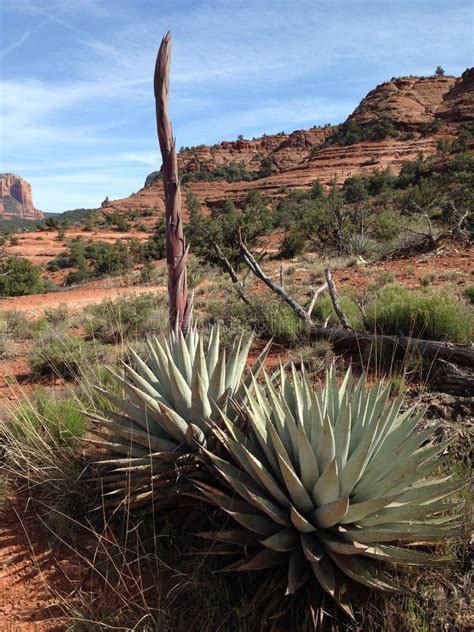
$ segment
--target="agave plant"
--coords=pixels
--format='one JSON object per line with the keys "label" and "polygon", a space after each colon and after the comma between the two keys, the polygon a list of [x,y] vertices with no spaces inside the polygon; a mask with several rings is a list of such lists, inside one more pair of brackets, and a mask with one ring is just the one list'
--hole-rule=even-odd
{"label": "agave plant", "polygon": [[[210,437],[210,421],[216,418],[222,409],[230,416],[229,403],[231,397],[236,401],[242,401],[252,381],[259,373],[269,349],[269,345],[263,350],[245,379],[242,378],[253,336],[236,340],[228,358],[225,351],[220,349],[220,328],[212,328],[206,350],[202,337],[196,329],[191,329],[186,336],[180,331],[172,332],[168,340],[161,342],[155,338],[147,341],[146,346],[148,357],[147,362],[131,349],[130,352],[135,368],[124,363],[124,378],[111,371],[113,378],[128,398],[123,399],[104,389],[96,388],[98,392],[112,404],[113,409],[105,412],[104,416],[90,415],[95,425],[95,432],[102,438],[93,442],[106,449],[112,455],[101,462],[112,468],[104,480],[109,490],[111,504],[139,505],[147,502],[158,494],[157,489],[176,481],[177,463],[186,463],[186,457],[207,445]],[[130,479],[134,479],[132,495]],[[189,463],[191,469],[196,465]]]}
{"label": "agave plant", "polygon": [[226,568],[232,570],[257,570],[273,567],[283,568],[287,595],[306,586],[316,626],[321,612],[317,602],[327,593],[351,617],[355,582],[375,589],[394,590],[399,586],[380,568],[381,562],[404,566],[439,564],[442,560],[426,552],[403,546],[411,543],[430,542],[456,534],[460,528],[460,518],[447,513],[451,505],[441,501],[464,484],[444,479],[425,478],[439,465],[449,440],[432,446],[434,427],[419,431],[420,415],[410,410],[400,413],[402,398],[389,402],[389,388],[379,383],[367,390],[364,376],[356,383],[349,369],[340,387],[336,381],[335,370],[329,371],[324,389],[314,392],[306,376],[298,377],[293,366],[293,381],[289,381],[282,369],[279,387],[267,379],[263,388],[254,383],[255,394],[248,393],[244,412],[248,422],[248,431],[244,434],[222,414],[223,426],[214,428],[214,433],[231,458],[226,460],[207,450],[216,471],[229,491],[197,482],[203,494],[235,519],[241,528],[200,534],[216,542],[214,551],[239,553],[244,548],[247,555]]}

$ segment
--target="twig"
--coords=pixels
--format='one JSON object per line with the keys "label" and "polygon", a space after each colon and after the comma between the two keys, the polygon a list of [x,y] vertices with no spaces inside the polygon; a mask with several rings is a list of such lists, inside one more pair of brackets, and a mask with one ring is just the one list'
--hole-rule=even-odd
{"label": "twig", "polygon": [[344,329],[352,330],[353,329],[348,319],[343,310],[338,297],[337,294],[331,271],[328,267],[325,270],[326,281],[327,280],[328,289],[335,312]]}
{"label": "twig", "polygon": [[232,281],[236,286],[236,290],[238,295],[247,305],[251,306],[252,304],[249,298],[245,293],[244,289],[244,285],[239,279],[233,267],[228,259],[224,254],[218,244],[214,243],[214,247],[216,251],[218,257],[223,267],[228,273]]}

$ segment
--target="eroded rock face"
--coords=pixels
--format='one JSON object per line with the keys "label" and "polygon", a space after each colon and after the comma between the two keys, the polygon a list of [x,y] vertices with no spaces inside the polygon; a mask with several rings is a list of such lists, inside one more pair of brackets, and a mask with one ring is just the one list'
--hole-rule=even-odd
{"label": "eroded rock face", "polygon": [[34,207],[33,202],[31,185],[24,179],[14,174],[8,173],[0,174],[0,218],[5,219],[38,219],[44,217],[43,213]]}
{"label": "eroded rock face", "polygon": [[[195,174],[200,171],[210,171],[230,165],[239,165],[257,179],[226,182],[223,178],[210,181],[188,181],[183,184],[184,193],[191,189],[206,210],[228,199],[238,202],[243,200],[249,191],[257,189],[267,196],[277,197],[294,188],[310,188],[317,178],[327,187],[332,182],[341,185],[348,176],[367,176],[377,170],[390,169],[394,175],[398,174],[403,162],[414,160],[421,154],[426,158],[435,154],[439,139],[453,140],[461,123],[474,119],[474,69],[468,69],[459,77],[401,77],[382,84],[369,93],[347,120],[362,126],[389,120],[399,132],[399,136],[347,145],[323,146],[324,142],[334,131],[333,127],[315,128],[266,136],[251,140],[226,141],[213,146],[202,145],[181,151],[178,156],[179,173]],[[136,209],[152,209],[159,217],[164,211],[162,184],[158,171],[148,177],[144,188],[132,197],[111,202],[111,207],[118,212]]]}
{"label": "eroded rock face", "polygon": [[413,130],[422,125],[434,122],[437,111],[450,91],[456,84],[457,78],[450,76],[444,77],[430,77],[426,78],[412,77],[398,78],[382,84],[370,92],[362,101],[348,120],[362,125],[377,122],[384,118],[388,119],[408,130]]}

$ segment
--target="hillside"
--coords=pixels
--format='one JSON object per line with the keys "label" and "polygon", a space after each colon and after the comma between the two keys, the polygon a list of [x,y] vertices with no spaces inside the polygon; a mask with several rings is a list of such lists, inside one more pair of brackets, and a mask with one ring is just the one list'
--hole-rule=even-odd
{"label": "hillside", "polygon": [[[279,196],[282,192],[296,188],[309,188],[317,178],[327,187],[333,181],[340,185],[350,176],[369,175],[375,171],[389,168],[397,176],[403,162],[415,160],[421,152],[425,158],[435,155],[439,141],[453,140],[459,132],[460,126],[474,119],[474,68],[465,71],[461,77],[409,77],[395,78],[378,86],[370,92],[342,125],[276,134],[250,140],[225,141],[213,146],[203,145],[181,149],[178,158],[184,190],[191,190],[205,207],[217,206],[227,198],[239,202],[247,195],[248,191],[257,189],[271,197]],[[144,188],[127,198],[108,202],[103,206],[114,211],[123,212],[148,209],[162,214],[164,207],[159,172],[154,172],[147,177]]]}
{"label": "hillside", "polygon": [[43,213],[34,207],[31,186],[26,180],[12,173],[0,174],[0,220],[11,220],[15,219],[24,220],[35,220],[44,217]]}

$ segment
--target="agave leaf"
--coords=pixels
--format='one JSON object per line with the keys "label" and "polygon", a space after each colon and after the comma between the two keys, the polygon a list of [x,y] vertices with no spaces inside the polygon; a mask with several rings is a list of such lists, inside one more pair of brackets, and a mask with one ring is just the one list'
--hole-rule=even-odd
{"label": "agave leaf", "polygon": [[344,516],[347,512],[349,504],[349,500],[348,496],[346,496],[320,507],[312,513],[310,517],[311,523],[315,524],[315,526],[321,529],[327,529],[338,523]]}
{"label": "agave leaf", "polygon": [[286,487],[292,500],[300,511],[305,512],[312,511],[314,507],[313,503],[305,488],[297,476],[292,464],[282,455],[278,454],[277,457],[280,465],[280,469],[285,482]]}
{"label": "agave leaf", "polygon": [[434,525],[425,522],[420,524],[400,523],[388,523],[378,527],[370,527],[355,529],[348,529],[344,535],[347,539],[351,541],[355,540],[364,544],[370,544],[399,541],[402,542],[413,542],[425,540],[433,540],[457,534],[459,525],[452,526]]}
{"label": "agave leaf", "polygon": [[226,352],[224,348],[220,354],[214,369],[210,377],[209,387],[208,391],[210,399],[215,400],[218,396],[225,391],[226,373]]}
{"label": "agave leaf", "polygon": [[338,417],[334,431],[335,451],[336,460],[338,467],[338,471],[341,471],[345,465],[347,460],[350,442],[352,420],[351,416],[352,408],[346,395],[340,405]]}
{"label": "agave leaf", "polygon": [[244,559],[229,565],[222,569],[221,572],[232,571],[249,571],[262,570],[276,566],[282,563],[286,555],[269,549],[264,549],[257,553],[257,554],[245,557]]}
{"label": "agave leaf", "polygon": [[301,425],[298,429],[298,460],[300,469],[301,481],[305,489],[312,489],[316,483],[319,477],[319,470],[317,460],[305,429]]}
{"label": "agave leaf", "polygon": [[334,571],[333,567],[327,555],[325,555],[318,561],[311,563],[311,567],[317,580],[325,592],[334,598],[335,596],[336,585]]}
{"label": "agave leaf", "polygon": [[436,503],[424,505],[399,505],[392,507],[388,507],[360,521],[359,525],[363,527],[381,524],[415,520],[434,514],[447,511],[456,506],[454,504]]}
{"label": "agave leaf", "polygon": [[333,427],[328,414],[325,414],[322,419],[322,432],[318,439],[315,452],[319,468],[319,471],[324,471],[335,458],[335,440]]}
{"label": "agave leaf", "polygon": [[324,545],[325,548],[336,553],[344,555],[357,555],[362,553],[368,549],[367,545],[362,544],[356,541],[348,542],[343,541],[329,532],[317,534]]}
{"label": "agave leaf", "polygon": [[309,567],[303,554],[299,548],[291,552],[288,564],[288,581],[285,595],[293,594],[306,583],[308,576],[308,571]]}
{"label": "agave leaf", "polygon": [[312,491],[312,497],[317,507],[323,506],[335,501],[339,498],[339,480],[336,460],[334,458],[324,471],[318,480]]}
{"label": "agave leaf", "polygon": [[347,461],[340,475],[340,493],[343,495],[349,495],[352,491],[363,474],[368,460],[369,451],[378,428],[378,419],[376,416],[374,421],[368,424],[361,432],[361,439],[358,445],[354,449]]}
{"label": "agave leaf", "polygon": [[310,533],[316,531],[316,527],[309,522],[304,516],[300,514],[296,508],[292,506],[290,511],[291,519],[292,524],[302,533]]}
{"label": "agave leaf", "polygon": [[293,550],[299,545],[299,538],[294,528],[284,528],[273,535],[265,539],[260,541],[262,545],[275,551],[284,552],[288,552]]}
{"label": "agave leaf", "polygon": [[201,532],[197,534],[200,537],[209,540],[218,542],[229,543],[244,547],[250,546],[250,547],[259,545],[259,541],[254,532],[240,529],[232,529],[234,530],[215,531]]}
{"label": "agave leaf", "polygon": [[371,588],[387,591],[396,591],[400,590],[399,585],[375,573],[373,567],[366,561],[357,556],[340,555],[336,553],[329,551],[329,555],[335,563],[347,576],[356,581]]}
{"label": "agave leaf", "polygon": [[270,341],[264,348],[248,373],[246,377],[242,380],[240,385],[235,392],[234,397],[239,401],[244,401],[246,391],[251,385],[262,369],[271,347],[272,341]]}
{"label": "agave leaf", "polygon": [[168,360],[168,373],[172,392],[174,408],[178,414],[184,417],[191,415],[192,399],[191,389],[176,365],[171,356]]}
{"label": "agave leaf", "polygon": [[172,451],[176,448],[176,444],[163,438],[154,436],[149,432],[144,431],[130,425],[128,427],[96,416],[89,416],[92,420],[111,430],[114,434],[127,440],[128,444],[138,443],[137,444],[156,451]]}
{"label": "agave leaf", "polygon": [[[357,486],[354,490],[354,500],[359,501],[366,500],[371,496],[382,496],[389,493],[394,493],[401,491],[423,476],[426,471],[430,472],[437,464],[432,462],[436,457],[440,455],[452,441],[452,438],[437,445],[418,450],[404,461],[395,460],[394,465],[389,471],[387,475],[374,482],[368,472],[366,477],[362,479],[364,485]],[[398,457],[394,454],[393,459]]]}
{"label": "agave leaf", "polygon": [[208,394],[204,384],[199,373],[196,373],[193,380],[191,391],[191,413],[190,418],[204,431],[206,431],[207,425],[206,419],[207,421],[212,413],[212,408],[208,398]]}
{"label": "agave leaf", "polygon": [[212,328],[210,334],[207,347],[206,354],[206,362],[209,380],[211,380],[215,368],[217,364],[219,358],[220,336],[220,327],[218,326]]}
{"label": "agave leaf", "polygon": [[370,499],[359,503],[350,504],[350,505],[346,514],[341,520],[341,524],[347,524],[357,522],[369,515],[372,514],[400,498],[400,495],[393,495],[379,498]]}
{"label": "agave leaf", "polygon": [[448,558],[436,557],[431,554],[411,548],[407,549],[389,545],[385,545],[379,544],[379,545],[368,547],[363,553],[364,556],[387,562],[393,564],[411,566],[434,566],[443,565],[451,560]]}
{"label": "agave leaf", "polygon": [[414,485],[402,493],[398,498],[399,503],[417,503],[437,502],[458,491],[468,484],[468,480],[461,480],[449,481],[450,476],[445,478],[437,480],[430,480],[424,481],[418,485]]}
{"label": "agave leaf", "polygon": [[308,533],[302,533],[301,536],[301,546],[305,557],[311,564],[320,562],[323,558],[325,554],[322,546],[319,540],[315,536]]}

